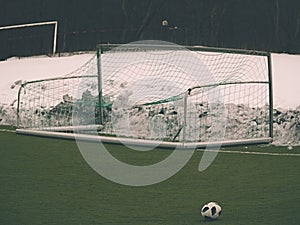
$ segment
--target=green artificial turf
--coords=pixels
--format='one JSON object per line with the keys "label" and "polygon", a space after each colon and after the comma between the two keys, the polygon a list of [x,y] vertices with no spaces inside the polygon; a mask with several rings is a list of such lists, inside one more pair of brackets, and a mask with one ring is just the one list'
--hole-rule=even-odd
{"label": "green artificial turf", "polygon": [[[294,156],[281,156],[223,153],[219,153],[212,165],[202,173],[197,170],[203,152],[197,151],[185,167],[173,177],[161,183],[144,187],[133,187],[117,184],[107,180],[96,173],[83,159],[74,141],[18,135],[14,133],[0,131],[0,224],[6,225],[15,224],[26,224],[30,225],[39,224],[87,225],[96,224],[135,224],[139,225],[146,224],[190,224],[256,225],[293,225],[300,224],[300,215],[298,211],[300,206],[300,157]],[[138,165],[145,165],[157,162],[165,158],[171,153],[167,150],[157,150],[150,152],[131,151],[118,145],[112,145],[108,147],[113,155],[123,161]],[[204,221],[199,212],[202,205],[209,201],[217,201],[222,207],[223,211],[221,217],[215,221]],[[264,152],[287,152],[286,148],[254,146],[235,148],[228,148],[224,150]],[[299,153],[299,146],[291,151]]]}

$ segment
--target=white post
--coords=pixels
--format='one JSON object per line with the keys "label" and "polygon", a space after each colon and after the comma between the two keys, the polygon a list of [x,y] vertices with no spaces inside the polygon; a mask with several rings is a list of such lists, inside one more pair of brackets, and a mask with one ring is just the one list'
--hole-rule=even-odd
{"label": "white post", "polygon": [[104,123],[103,118],[103,109],[102,92],[102,81],[101,64],[101,60],[102,48],[98,48],[97,51],[97,67],[98,83],[98,97],[99,111],[100,115],[99,116],[100,124],[102,124]]}
{"label": "white post", "polygon": [[185,144],[186,136],[186,127],[187,123],[186,125],[187,117],[187,105],[188,91],[184,94],[183,103],[183,111],[184,109],[183,115],[184,113],[183,118],[184,116],[183,121],[183,144]]}
{"label": "white post", "polygon": [[53,55],[54,56],[55,56],[57,43],[57,36],[58,22],[57,21],[53,21],[55,22],[54,27],[53,43],[53,53],[52,51]]}

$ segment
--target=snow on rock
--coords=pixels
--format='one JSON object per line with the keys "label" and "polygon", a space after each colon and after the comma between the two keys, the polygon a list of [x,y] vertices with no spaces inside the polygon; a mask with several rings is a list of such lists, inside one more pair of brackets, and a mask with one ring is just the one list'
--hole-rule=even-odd
{"label": "snow on rock", "polygon": [[17,124],[17,112],[16,108],[10,105],[4,104],[0,104],[0,125],[11,125],[16,126]]}
{"label": "snow on rock", "polygon": [[[159,105],[135,108],[127,112],[114,110],[120,113],[114,118],[118,119],[116,128],[120,129],[118,122],[123,123],[127,121],[122,130],[122,135],[146,139],[159,139],[172,140],[176,138],[182,139],[182,132],[176,136],[182,127],[183,119],[183,109],[175,104],[163,107]],[[228,103],[225,107],[227,112],[227,122],[224,140],[243,139],[268,137],[269,133],[268,107],[253,108],[242,104],[237,105]],[[273,127],[274,139],[273,144],[278,145],[300,145],[300,106],[293,110],[274,109],[273,114]],[[197,140],[204,141],[208,141],[214,135],[219,135],[212,132],[218,132],[212,128],[213,122],[212,122],[216,115],[209,110],[208,104],[202,103],[187,114],[186,141],[193,141]]]}
{"label": "snow on rock", "polygon": [[[173,140],[176,138],[182,140],[182,132],[181,132],[183,121],[183,108],[175,105],[169,105],[164,107],[158,105],[143,107],[136,107],[128,110],[125,103],[130,93],[125,93],[113,104],[110,119],[102,132],[109,133],[114,133],[119,136],[135,137],[145,139],[168,140]],[[254,108],[243,105],[228,104],[226,106],[227,114],[227,120],[225,136],[225,140],[268,137],[269,124],[268,119],[268,107]],[[300,145],[300,105],[295,109],[273,109],[273,145],[293,146]],[[208,141],[214,135],[213,122],[212,122],[216,115],[209,111],[208,104],[203,103],[193,110],[188,112],[186,123],[186,141],[191,141],[195,140],[202,141]],[[13,125],[17,125],[17,110],[14,104],[0,104],[0,124]],[[60,123],[64,123],[61,117]]]}
{"label": "snow on rock", "polygon": [[291,109],[287,110],[281,109],[274,109],[273,112],[273,122],[274,142],[272,142],[276,145],[300,145],[300,106],[299,106],[295,109]]}
{"label": "snow on rock", "polygon": [[119,136],[132,136],[131,131],[132,131],[129,127],[129,117],[128,110],[126,110],[127,107],[129,103],[128,104],[129,97],[132,93],[128,90],[123,90],[118,97],[114,102],[112,106],[112,123],[114,126],[115,131],[116,129],[116,134]]}

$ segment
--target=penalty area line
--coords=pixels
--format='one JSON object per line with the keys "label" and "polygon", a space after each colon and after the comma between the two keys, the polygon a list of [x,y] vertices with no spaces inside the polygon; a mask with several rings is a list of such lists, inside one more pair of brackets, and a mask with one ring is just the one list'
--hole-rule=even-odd
{"label": "penalty area line", "polygon": [[294,153],[279,153],[263,152],[258,152],[242,151],[238,151],[226,150],[222,150],[216,151],[218,150],[204,149],[198,149],[198,151],[201,151],[206,152],[204,151],[213,152],[223,153],[236,154],[241,154],[256,155],[260,155],[277,156],[289,156],[300,157],[300,154]]}

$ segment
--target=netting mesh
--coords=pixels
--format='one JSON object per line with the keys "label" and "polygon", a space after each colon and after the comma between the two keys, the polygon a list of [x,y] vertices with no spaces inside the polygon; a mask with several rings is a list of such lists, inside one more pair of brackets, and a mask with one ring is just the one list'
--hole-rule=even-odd
{"label": "netting mesh", "polygon": [[217,132],[212,125],[221,120],[225,130],[224,140],[230,140],[269,137],[269,85],[267,56],[232,53],[197,51],[189,51],[181,47],[169,49],[153,48],[144,48],[127,45],[102,53],[99,58],[95,55],[92,59],[79,69],[63,77],[25,83],[20,90],[19,105],[19,126],[32,129],[60,131],[72,131],[74,126],[82,128],[82,132],[88,132],[82,127],[97,126],[97,131],[102,134],[143,139],[157,139],[171,141],[208,141]]}
{"label": "netting mesh", "polygon": [[18,127],[37,129],[54,128],[52,129],[63,127],[72,126],[72,113],[74,101],[78,101],[74,97],[79,90],[77,89],[84,80],[88,80],[94,76],[97,76],[96,56],[93,56],[88,62],[78,69],[73,72],[62,77],[33,81],[25,83],[22,85],[19,91],[18,108]]}

